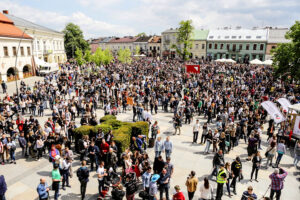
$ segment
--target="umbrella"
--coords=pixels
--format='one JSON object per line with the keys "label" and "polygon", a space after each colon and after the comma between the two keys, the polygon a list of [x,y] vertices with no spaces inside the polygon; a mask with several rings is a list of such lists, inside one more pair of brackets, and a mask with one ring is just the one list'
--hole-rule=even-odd
{"label": "umbrella", "polygon": [[272,65],[273,61],[271,60],[266,60],[262,63],[265,65]]}
{"label": "umbrella", "polygon": [[235,63],[237,62],[232,59],[226,59],[227,60],[224,62]]}
{"label": "umbrella", "polygon": [[250,60],[250,64],[260,65],[263,64],[262,61],[258,60],[259,59],[255,59],[251,61]]}

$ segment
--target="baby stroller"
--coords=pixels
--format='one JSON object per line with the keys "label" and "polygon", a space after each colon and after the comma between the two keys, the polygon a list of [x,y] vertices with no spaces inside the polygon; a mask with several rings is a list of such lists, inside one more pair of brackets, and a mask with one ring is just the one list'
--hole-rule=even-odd
{"label": "baby stroller", "polygon": [[115,173],[111,167],[108,171],[108,175],[104,180],[104,188],[102,192],[101,196],[98,197],[98,199],[105,200],[109,200],[112,198],[108,195],[109,189],[111,186],[113,189],[117,188],[118,185],[121,184],[122,180],[122,177],[118,174],[116,172]]}

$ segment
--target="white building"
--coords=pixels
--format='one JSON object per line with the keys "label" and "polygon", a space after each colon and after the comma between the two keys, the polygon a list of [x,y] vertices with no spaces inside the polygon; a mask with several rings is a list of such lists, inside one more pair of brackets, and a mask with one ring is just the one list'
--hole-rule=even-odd
{"label": "white building", "polygon": [[26,33],[33,38],[33,53],[35,61],[39,59],[49,63],[64,63],[67,59],[65,52],[64,45],[64,33],[56,31],[48,28],[31,22],[21,18],[15,16],[10,14],[6,9],[3,13],[5,15],[11,20],[13,21],[15,25],[22,30],[26,29]]}
{"label": "white building", "polygon": [[25,33],[20,29],[15,26],[13,22],[0,12],[0,74],[1,72],[0,79],[2,81],[11,81],[16,79],[25,78],[32,75],[33,70],[32,65],[32,39],[29,35]]}

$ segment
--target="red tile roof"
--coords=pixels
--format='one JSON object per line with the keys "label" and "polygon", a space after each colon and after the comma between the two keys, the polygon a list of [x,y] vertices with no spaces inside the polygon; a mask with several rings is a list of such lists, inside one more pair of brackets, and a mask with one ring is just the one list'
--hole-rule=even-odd
{"label": "red tile roof", "polygon": [[1,12],[0,14],[0,36],[4,37],[21,38],[22,38],[22,34],[23,36],[23,38],[29,39],[33,39],[30,36],[25,33],[23,35],[23,31],[15,26],[13,22],[4,15]]}
{"label": "red tile roof", "polygon": [[161,41],[161,36],[153,36],[151,40],[148,42],[153,43],[160,43]]}
{"label": "red tile roof", "polygon": [[126,43],[135,42],[137,39],[137,37],[132,37],[128,36],[130,37],[117,38],[113,38],[113,39],[108,42],[110,43]]}

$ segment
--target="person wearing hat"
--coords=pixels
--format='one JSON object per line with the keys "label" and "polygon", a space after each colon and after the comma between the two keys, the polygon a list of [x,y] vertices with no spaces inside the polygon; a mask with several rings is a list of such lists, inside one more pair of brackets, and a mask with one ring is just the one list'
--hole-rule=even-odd
{"label": "person wearing hat", "polygon": [[220,165],[220,169],[217,175],[217,191],[216,200],[221,200],[223,195],[223,187],[224,183],[228,182],[227,181],[226,169],[225,171],[224,166],[224,165],[222,162]]}
{"label": "person wearing hat", "polygon": [[52,171],[52,190],[56,191],[55,192],[54,197],[55,200],[57,200],[59,196],[59,185],[62,179],[61,175],[59,171],[59,166],[58,164],[54,164],[54,169]]}
{"label": "person wearing hat", "polygon": [[160,177],[160,175],[156,174],[155,174],[151,177],[151,181],[149,185],[149,200],[158,200],[158,195],[157,197],[158,189],[157,182]]}
{"label": "person wearing hat", "polygon": [[177,185],[174,187],[176,192],[173,196],[173,200],[185,200],[185,198],[183,194],[180,190],[180,186],[178,185]]}

